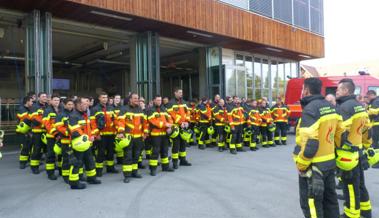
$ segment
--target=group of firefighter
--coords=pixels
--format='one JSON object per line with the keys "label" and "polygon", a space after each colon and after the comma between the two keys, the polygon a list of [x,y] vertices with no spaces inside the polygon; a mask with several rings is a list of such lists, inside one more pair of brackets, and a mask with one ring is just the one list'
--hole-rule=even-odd
{"label": "group of firefighter", "polygon": [[131,178],[142,178],[138,170],[144,167],[142,163],[142,156],[143,150],[148,161],[151,175],[155,177],[159,164],[163,171],[172,172],[180,166],[191,166],[187,159],[186,147],[197,144],[200,149],[217,146],[220,152],[228,149],[233,154],[244,150],[244,145],[255,151],[259,142],[265,147],[286,144],[287,125],[290,112],[279,97],[277,104],[270,109],[266,100],[241,102],[239,97],[227,97],[225,101],[217,94],[211,102],[207,97],[202,98],[200,102],[192,101],[188,103],[182,99],[183,94],[181,89],[175,89],[174,93],[175,97],[169,102],[162,102],[162,97],[158,95],[152,99],[152,105],[146,108],[141,107],[140,102],[142,98],[136,93],[131,93],[127,98],[125,105],[117,103],[109,104],[107,93],[103,92],[98,95],[98,104],[91,106],[89,97],[79,97],[75,99],[66,98],[62,100],[59,95],[53,94],[49,99],[46,93],[25,96],[17,114],[19,122],[16,129],[19,138],[22,139],[20,157],[20,168],[24,170],[29,162],[33,174],[40,174],[41,159],[44,155],[46,173],[50,180],[57,180],[56,169],[65,181],[73,189],[82,189],[86,187],[84,180],[89,184],[100,184],[98,177],[102,177],[104,167],[107,173],[119,173],[115,166],[115,160],[121,165],[125,183],[129,183]]}

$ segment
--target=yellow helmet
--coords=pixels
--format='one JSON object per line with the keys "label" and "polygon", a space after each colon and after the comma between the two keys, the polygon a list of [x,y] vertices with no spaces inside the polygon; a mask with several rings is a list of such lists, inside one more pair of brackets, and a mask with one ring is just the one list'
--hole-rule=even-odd
{"label": "yellow helmet", "polygon": [[213,127],[213,126],[209,126],[207,129],[207,130],[208,135],[212,135],[216,132],[215,131]]}
{"label": "yellow helmet", "polygon": [[192,135],[192,131],[189,129],[183,129],[180,131],[180,135],[183,140],[187,142],[189,142],[189,139],[190,141]]}
{"label": "yellow helmet", "polygon": [[268,130],[271,132],[275,132],[276,128],[276,125],[273,123],[268,126]]}
{"label": "yellow helmet", "polygon": [[41,136],[41,140],[46,146],[47,144],[47,140],[46,135],[44,132]]}
{"label": "yellow helmet", "polygon": [[231,131],[231,127],[228,125],[227,124],[224,128],[224,130],[226,133],[230,133]]}
{"label": "yellow helmet", "polygon": [[92,144],[90,140],[89,141],[89,136],[84,134],[85,135],[81,135],[81,136],[74,139],[72,139],[72,148],[77,151],[82,152],[87,151],[89,149]]}
{"label": "yellow helmet", "polygon": [[351,149],[341,148],[337,148],[336,151],[337,155],[336,159],[336,163],[338,168],[344,171],[349,171],[353,169],[358,165],[359,159],[359,152],[355,150]]}
{"label": "yellow helmet", "polygon": [[178,136],[180,132],[179,128],[177,126],[173,126],[171,129],[171,133],[168,134],[170,138],[174,139],[174,138],[178,137]]}
{"label": "yellow helmet", "polygon": [[377,149],[369,148],[365,151],[368,159],[368,161],[371,167],[372,166],[376,164],[379,163],[379,149]]}
{"label": "yellow helmet", "polygon": [[196,126],[194,127],[194,131],[197,135],[198,134],[200,133],[200,129]]}
{"label": "yellow helmet", "polygon": [[118,152],[122,151],[124,148],[130,145],[131,139],[132,139],[130,134],[125,134],[124,138],[120,138],[116,137],[115,140],[115,150]]}
{"label": "yellow helmet", "polygon": [[60,145],[56,143],[53,148],[53,149],[55,153],[55,154],[60,155],[62,154],[62,149]]}
{"label": "yellow helmet", "polygon": [[18,133],[25,134],[30,131],[31,127],[27,124],[24,122],[22,122],[18,124],[16,128],[16,132]]}
{"label": "yellow helmet", "polygon": [[248,135],[248,137],[252,135],[252,130],[249,128],[244,128],[244,130],[243,130],[246,135],[247,137]]}

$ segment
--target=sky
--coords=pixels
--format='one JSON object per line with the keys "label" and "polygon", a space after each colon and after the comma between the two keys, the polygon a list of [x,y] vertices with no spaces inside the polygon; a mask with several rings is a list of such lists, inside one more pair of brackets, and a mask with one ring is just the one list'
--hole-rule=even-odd
{"label": "sky", "polygon": [[320,67],[329,65],[333,65],[371,60],[379,60],[379,0],[324,0],[324,14],[325,58],[301,62],[304,64]]}

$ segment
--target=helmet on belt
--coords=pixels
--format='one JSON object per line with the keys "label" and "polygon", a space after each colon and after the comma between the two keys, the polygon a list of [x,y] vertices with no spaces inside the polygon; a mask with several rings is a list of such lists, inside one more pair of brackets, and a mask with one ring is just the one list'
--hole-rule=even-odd
{"label": "helmet on belt", "polygon": [[271,132],[275,132],[276,128],[276,127],[275,123],[272,123],[268,125],[268,130]]}
{"label": "helmet on belt", "polygon": [[359,153],[357,149],[353,149],[352,145],[349,143],[345,143],[341,148],[337,148],[336,151],[337,156],[336,159],[336,163],[338,168],[345,171],[349,171],[353,169],[358,165],[359,159]]}
{"label": "helmet on belt", "polygon": [[169,137],[173,139],[174,138],[178,137],[178,136],[180,132],[179,128],[176,126],[172,126],[171,128],[171,132],[169,133],[168,134]]}
{"label": "helmet on belt", "polygon": [[215,131],[213,126],[209,126],[207,129],[207,130],[208,135],[212,135],[216,132]]}
{"label": "helmet on belt", "polygon": [[16,132],[24,134],[26,134],[31,128],[29,125],[24,122],[22,122],[18,124],[16,128]]}
{"label": "helmet on belt", "polygon": [[47,144],[47,140],[46,135],[44,132],[41,136],[41,140],[46,146]]}
{"label": "helmet on belt", "polygon": [[72,139],[72,148],[77,151],[82,152],[87,151],[89,149],[92,144],[90,140],[89,141],[89,136],[84,134],[85,135],[81,135],[81,136],[74,139]]}
{"label": "helmet on belt", "polygon": [[56,155],[61,155],[62,153],[62,149],[60,145],[56,143],[55,142],[53,149]]}
{"label": "helmet on belt", "polygon": [[201,133],[200,132],[200,128],[199,130],[198,126],[195,126],[194,128],[194,132],[197,134]]}
{"label": "helmet on belt", "polygon": [[248,135],[248,137],[252,135],[252,131],[251,128],[244,128],[243,130],[246,135],[247,137]]}
{"label": "helmet on belt", "polygon": [[116,137],[115,140],[115,150],[118,152],[122,151],[125,147],[129,146],[131,141],[131,135],[129,134],[125,134],[123,138]]}
{"label": "helmet on belt", "polygon": [[379,149],[377,149],[369,148],[365,151],[368,159],[368,161],[371,167],[372,166],[376,164],[379,163]]}
{"label": "helmet on belt", "polygon": [[190,138],[191,139],[193,131],[192,133],[192,130],[188,129],[183,129],[180,131],[180,135],[181,137],[184,141],[189,142]]}
{"label": "helmet on belt", "polygon": [[224,130],[226,133],[230,133],[231,131],[231,127],[228,125],[227,124],[224,128]]}

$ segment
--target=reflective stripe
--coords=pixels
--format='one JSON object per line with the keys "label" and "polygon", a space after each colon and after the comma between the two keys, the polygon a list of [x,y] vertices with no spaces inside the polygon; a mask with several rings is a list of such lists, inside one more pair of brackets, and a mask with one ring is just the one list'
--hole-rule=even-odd
{"label": "reflective stripe", "polygon": [[367,202],[360,202],[360,209],[366,211],[371,210],[372,209],[371,204],[371,202],[369,201],[365,201]]}
{"label": "reflective stripe", "polygon": [[91,177],[96,176],[96,169],[93,169],[89,171],[86,171],[86,173],[87,177]]}
{"label": "reflective stripe", "polygon": [[62,176],[69,176],[70,172],[69,170],[62,170]]}
{"label": "reflective stripe", "polygon": [[186,157],[186,152],[179,152],[179,156],[183,158],[184,157]]}
{"label": "reflective stripe", "polygon": [[311,218],[317,218],[317,213],[315,205],[314,200],[313,198],[309,198],[308,201],[308,203],[310,211]]}
{"label": "reflective stripe", "polygon": [[274,140],[278,141],[279,139],[280,141],[280,137],[274,137]]}
{"label": "reflective stripe", "polygon": [[79,179],[79,174],[74,174],[73,171],[74,166],[72,166],[70,167],[69,176],[69,180],[72,181],[78,181]]}
{"label": "reflective stripe", "polygon": [[45,169],[48,170],[55,170],[55,164],[48,163],[45,165]]}
{"label": "reflective stripe", "polygon": [[236,147],[236,145],[235,144],[231,144],[229,145],[230,149],[235,149]]}
{"label": "reflective stripe", "polygon": [[164,132],[151,132],[150,135],[153,136],[160,136],[165,135],[168,133]]}
{"label": "reflective stripe", "polygon": [[239,144],[236,144],[236,148],[242,148],[242,144],[241,143],[237,143]]}
{"label": "reflective stripe", "polygon": [[103,168],[104,166],[104,164],[102,163],[98,163],[96,162],[95,166],[96,164],[96,168]]}
{"label": "reflective stripe", "polygon": [[283,141],[287,140],[287,137],[281,137],[281,140],[285,140]]}
{"label": "reflective stripe", "polygon": [[352,184],[348,184],[349,203],[349,208],[345,207],[344,209],[345,213],[348,217],[357,218],[361,217],[360,216],[360,210],[356,210],[355,207],[356,202],[355,199],[355,195],[354,186]]}
{"label": "reflective stripe", "polygon": [[269,146],[270,145],[273,145],[275,143],[272,141],[268,141]]}
{"label": "reflective stripe", "polygon": [[109,131],[105,132],[100,132],[100,135],[113,135],[116,133],[113,131],[111,132]]}
{"label": "reflective stripe", "polygon": [[161,163],[164,164],[168,164],[169,162],[169,161],[168,157],[164,158],[161,158]]}
{"label": "reflective stripe", "polygon": [[177,153],[172,153],[172,159],[178,159],[179,158],[179,154]]}
{"label": "reflective stripe", "polygon": [[125,172],[131,172],[132,170],[132,165],[123,165],[122,167],[122,171]]}
{"label": "reflective stripe", "polygon": [[122,149],[121,151],[116,152],[116,157],[119,158],[124,157],[124,153]]}
{"label": "reflective stripe", "polygon": [[154,167],[158,165],[158,160],[154,160],[150,159],[149,161],[149,165]]}
{"label": "reflective stripe", "polygon": [[351,210],[347,207],[344,207],[344,213],[347,217],[352,218],[360,218],[360,210]]}
{"label": "reflective stripe", "polygon": [[20,155],[19,160],[22,161],[27,161],[28,160],[28,156]]}
{"label": "reflective stripe", "polygon": [[42,129],[32,129],[32,132],[35,133],[39,133],[46,132],[46,130]]}
{"label": "reflective stripe", "polygon": [[250,148],[252,148],[256,147],[256,143],[250,143]]}
{"label": "reflective stripe", "polygon": [[69,139],[61,139],[61,143],[68,144],[72,143],[71,142],[71,140]]}
{"label": "reflective stripe", "polygon": [[114,161],[112,160],[113,161],[107,160],[107,166],[114,166]]}
{"label": "reflective stripe", "polygon": [[138,164],[132,164],[132,170],[138,170]]}
{"label": "reflective stripe", "polygon": [[312,159],[312,163],[316,163],[323,162],[335,159],[335,153],[333,153],[331,154],[319,157],[315,157]]}
{"label": "reflective stripe", "polygon": [[30,160],[30,165],[33,166],[39,166],[40,161],[38,160]]}
{"label": "reflective stripe", "polygon": [[84,172],[84,171],[83,167],[80,167],[79,170],[79,174],[83,174]]}

